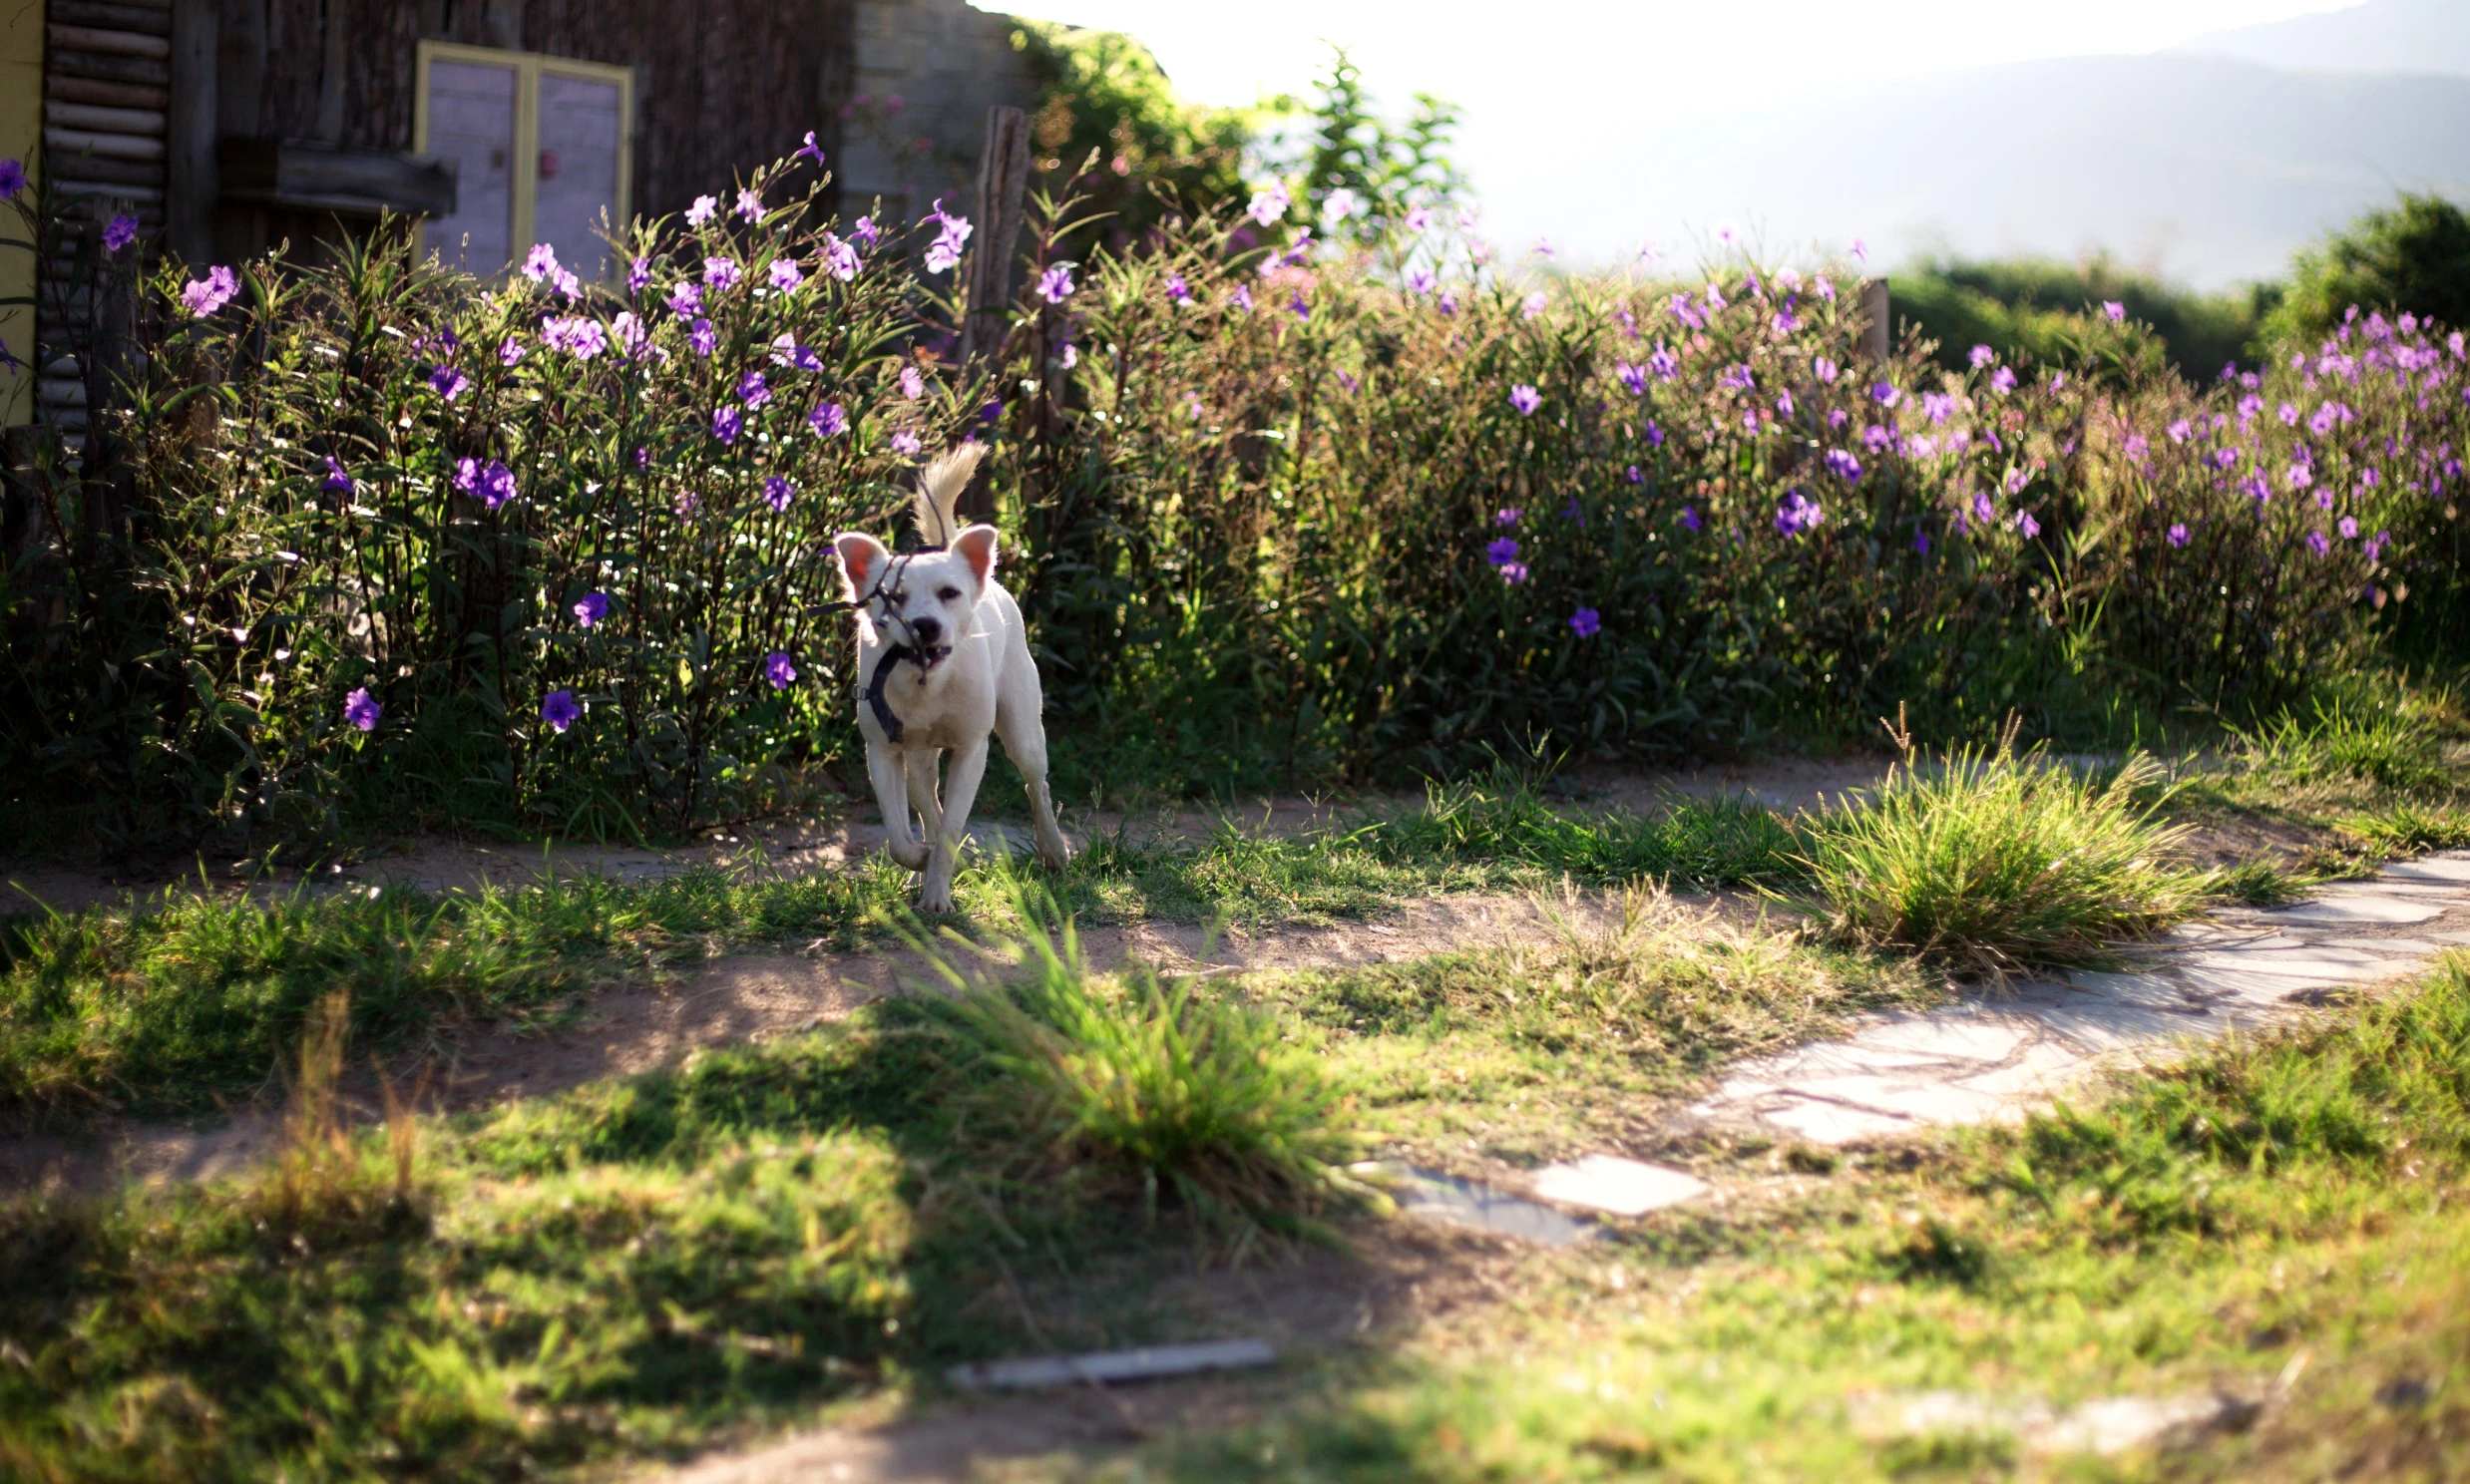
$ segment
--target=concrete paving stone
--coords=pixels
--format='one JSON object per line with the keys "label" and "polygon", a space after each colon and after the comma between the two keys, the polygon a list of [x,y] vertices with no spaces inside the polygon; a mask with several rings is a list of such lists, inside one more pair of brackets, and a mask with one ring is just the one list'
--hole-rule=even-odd
{"label": "concrete paving stone", "polygon": [[[1966,1089],[1956,1080],[1917,1080],[1882,1077],[1845,1077],[1795,1088],[1793,1092],[1805,1098],[1824,1100],[1873,1113],[1899,1117],[1915,1124],[1949,1124],[1979,1121],[1994,1115],[2007,1099]],[[1983,1066],[1970,1074],[1978,1075],[1995,1069]]]}
{"label": "concrete paving stone", "polygon": [[2470,901],[2462,887],[2446,883],[2407,880],[2393,881],[2376,879],[2327,883],[2316,888],[2313,894],[2316,899],[2362,896],[2378,896],[2445,901]]}
{"label": "concrete paving stone", "polygon": [[2160,1009],[2185,1006],[2189,998],[2176,980],[2162,973],[2150,972],[2137,973],[2096,970],[2070,970],[2066,982],[2080,989],[2097,993],[2120,1002]]}
{"label": "concrete paving stone", "polygon": [[1263,1339],[1234,1339],[1057,1356],[1015,1358],[954,1367],[946,1374],[957,1385],[966,1389],[1026,1389],[1163,1378],[1207,1371],[1264,1366],[1276,1363],[1277,1349]]}
{"label": "concrete paving stone", "polygon": [[1773,1108],[1760,1109],[1760,1121],[1820,1145],[1837,1146],[1877,1138],[1901,1136],[1916,1128],[1914,1120],[1810,1098],[1789,1098]]}
{"label": "concrete paving stone", "polygon": [[2470,931],[2433,931],[2424,935],[2443,944],[2453,945],[2470,944]]}
{"label": "concrete paving stone", "polygon": [[2222,999],[2254,1003],[2275,1003],[2300,990],[2347,986],[2358,981],[2357,976],[2343,973],[2304,975],[2269,974],[2247,970],[2189,968],[2181,976],[2191,989]]}
{"label": "concrete paving stone", "polygon": [[2383,878],[2392,880],[2470,884],[2470,854],[2448,853],[2388,864],[2382,870]]}
{"label": "concrete paving stone", "polygon": [[1393,1193],[1402,1211],[1548,1246],[1568,1246],[1584,1240],[1593,1232],[1592,1226],[1555,1211],[1474,1181],[1405,1166],[1387,1167],[1394,1182]]}
{"label": "concrete paving stone", "polygon": [[2386,957],[2325,947],[2251,953],[2230,952],[2190,954],[2179,966],[2182,977],[2189,970],[2249,972],[2314,979],[2320,978],[2370,980],[2411,972],[2421,960],[2414,958]]}
{"label": "concrete paving stone", "polygon": [[2348,898],[2316,900],[2293,907],[2269,910],[2257,915],[2263,920],[2276,927],[2315,925],[2324,926],[2354,924],[2417,924],[2443,915],[2443,904],[2417,900],[2405,901],[2382,897],[2356,896]]}
{"label": "concrete paving stone", "polygon": [[1630,1217],[1694,1199],[1708,1190],[1707,1184],[1681,1171],[1611,1155],[1592,1154],[1573,1162],[1550,1165],[1535,1172],[1532,1189],[1539,1198]]}

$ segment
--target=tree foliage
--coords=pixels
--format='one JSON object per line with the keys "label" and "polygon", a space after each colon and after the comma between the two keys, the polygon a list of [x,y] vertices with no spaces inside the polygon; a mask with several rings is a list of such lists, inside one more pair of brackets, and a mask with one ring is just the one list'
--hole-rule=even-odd
{"label": "tree foliage", "polygon": [[2266,325],[2268,334],[2318,340],[2357,306],[2360,311],[2408,312],[2457,328],[2470,327],[2470,215],[2454,202],[2437,195],[2402,192],[2394,206],[2371,211],[2296,256],[2289,291]]}

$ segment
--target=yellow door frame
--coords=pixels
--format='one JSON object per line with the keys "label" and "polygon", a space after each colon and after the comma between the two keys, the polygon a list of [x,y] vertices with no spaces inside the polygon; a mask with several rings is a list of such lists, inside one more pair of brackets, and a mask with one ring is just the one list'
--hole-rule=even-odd
{"label": "yellow door frame", "polygon": [[615,83],[618,92],[618,140],[617,162],[617,195],[612,214],[613,228],[622,232],[631,218],[631,192],[634,81],[632,68],[530,53],[423,40],[417,45],[414,154],[428,154],[431,121],[430,66],[436,60],[513,69],[517,76],[511,185],[513,197],[509,267],[518,266],[534,240],[538,185],[540,79],[545,75]]}

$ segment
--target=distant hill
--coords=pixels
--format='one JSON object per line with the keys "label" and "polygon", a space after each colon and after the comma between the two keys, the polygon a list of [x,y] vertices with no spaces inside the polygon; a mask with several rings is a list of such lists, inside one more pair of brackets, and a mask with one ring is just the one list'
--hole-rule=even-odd
{"label": "distant hill", "polygon": [[2170,52],[2232,58],[2285,69],[2351,72],[2407,72],[2470,75],[2470,0],[2374,0],[2348,9],[2210,33],[2177,45]]}
{"label": "distant hill", "polygon": [[[2037,61],[1896,80],[1830,102],[1644,133],[1513,170],[1478,167],[1478,180],[1499,223],[1570,219],[1569,203],[1614,183],[1624,221],[1674,238],[1726,218],[1752,224],[1775,249],[1815,238],[1835,248],[1858,231],[1881,263],[1939,250],[1973,257],[2028,253],[2068,258],[2095,247],[2202,288],[2280,274],[2293,247],[2408,187],[2470,198],[2470,77],[2288,71],[2221,57],[2166,53]],[[1609,256],[1618,246],[1570,233],[1571,249]]]}

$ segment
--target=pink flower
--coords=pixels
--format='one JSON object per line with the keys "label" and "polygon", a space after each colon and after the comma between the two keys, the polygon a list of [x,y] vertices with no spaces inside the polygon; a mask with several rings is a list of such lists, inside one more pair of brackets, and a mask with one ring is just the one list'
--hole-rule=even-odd
{"label": "pink flower", "polygon": [[182,290],[183,303],[192,315],[201,318],[211,316],[237,295],[238,285],[232,269],[222,264],[210,267],[205,279],[191,281]]}
{"label": "pink flower", "polygon": [[1539,408],[1541,401],[1540,394],[1534,386],[1526,384],[1516,384],[1509,392],[1508,399],[1514,409],[1522,416],[1530,416]]}

